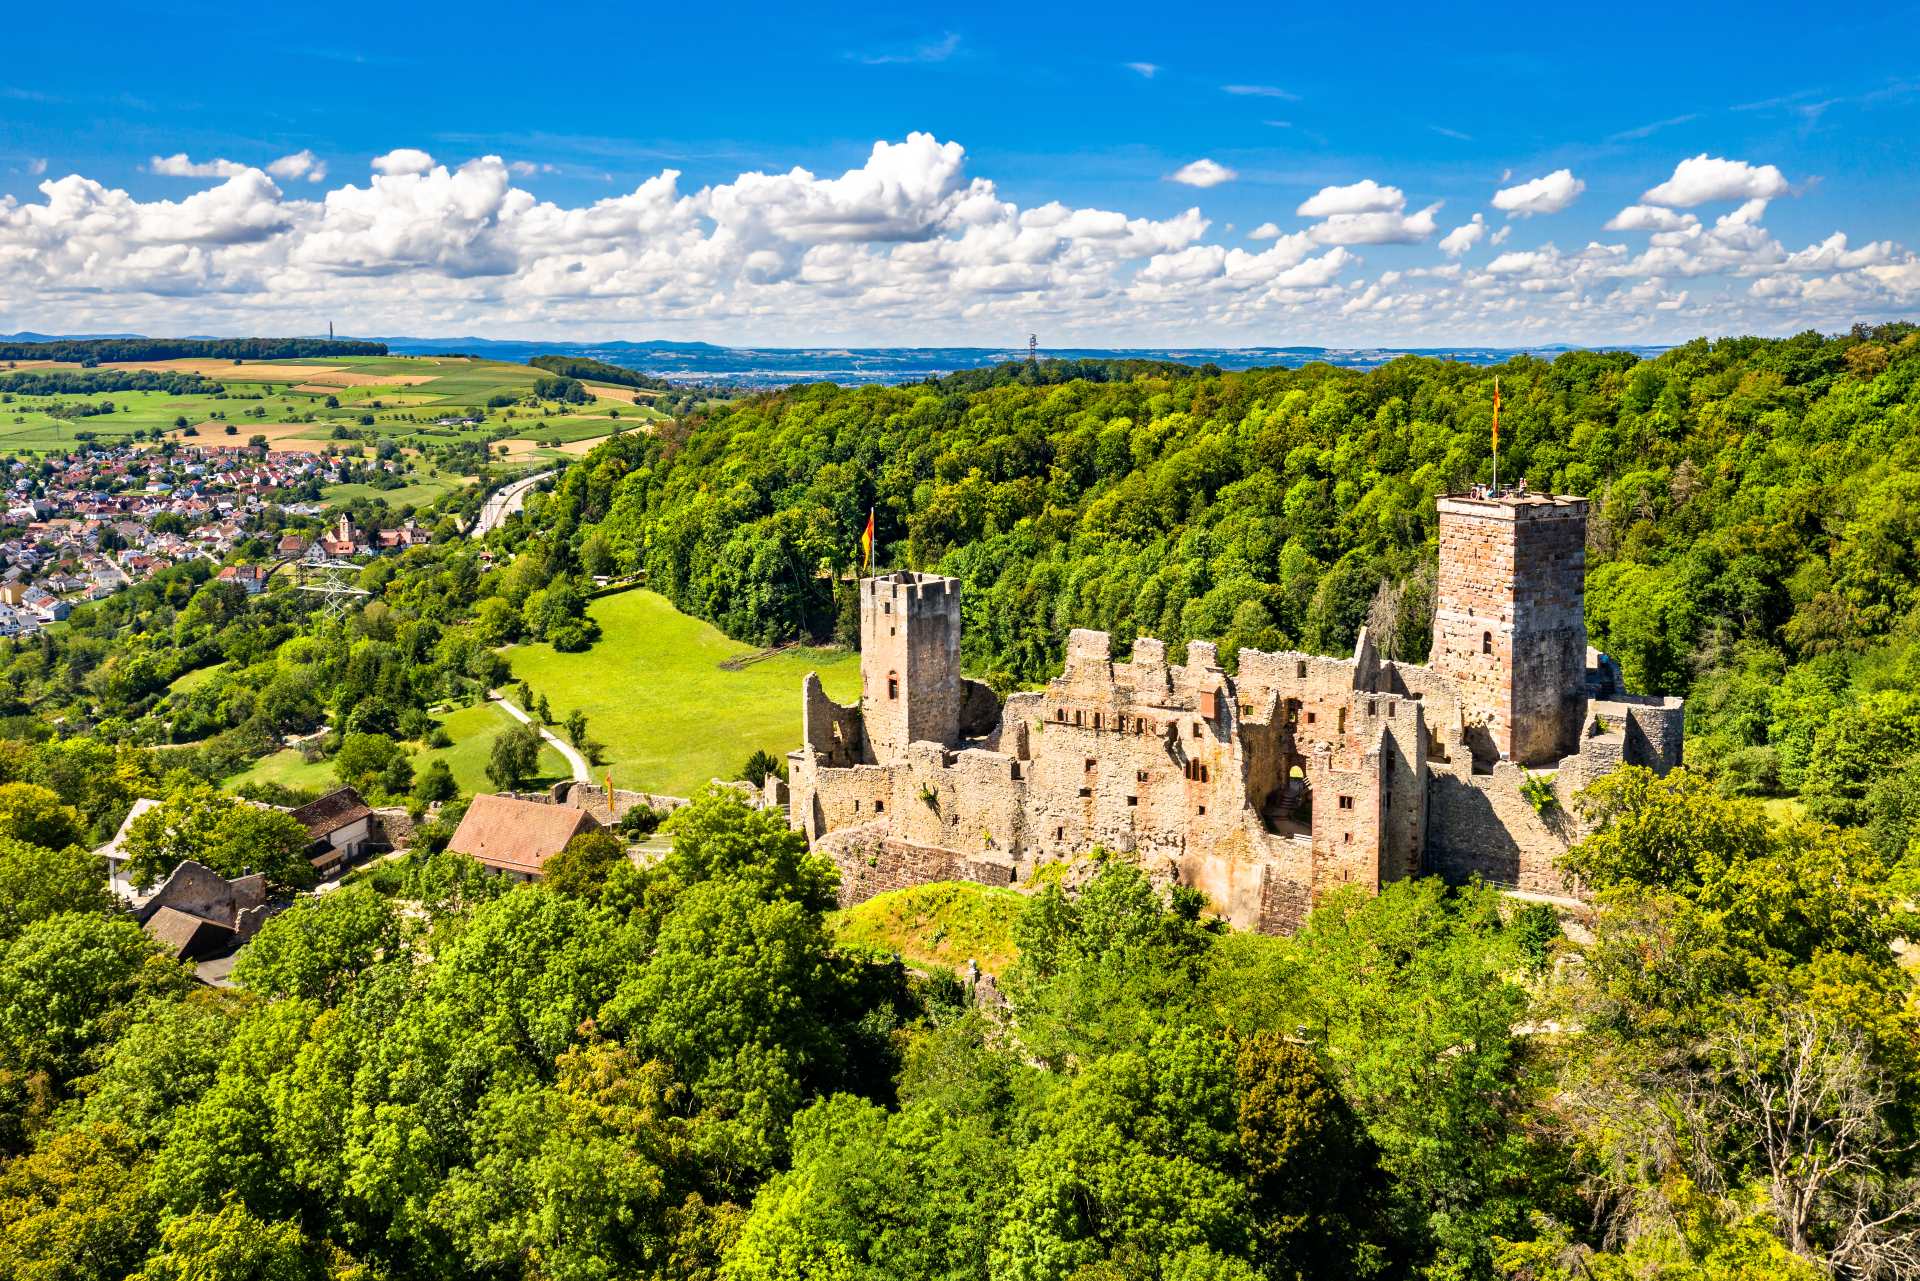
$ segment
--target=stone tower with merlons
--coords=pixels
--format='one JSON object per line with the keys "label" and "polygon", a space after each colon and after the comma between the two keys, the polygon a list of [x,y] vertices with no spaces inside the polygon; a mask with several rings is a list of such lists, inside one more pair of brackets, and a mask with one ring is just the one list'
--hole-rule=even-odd
{"label": "stone tower with merlons", "polygon": [[862,579],[860,586],[862,714],[866,737],[876,762],[896,760],[911,742],[958,743],[964,693],[960,672],[960,597],[958,580],[904,571]]}
{"label": "stone tower with merlons", "polygon": [[1510,760],[1525,766],[1549,766],[1578,750],[1585,709],[1587,636],[1584,619],[1586,499],[1529,493],[1522,488],[1497,490],[1486,487],[1438,499],[1438,578],[1431,667],[1454,680],[1476,761]]}

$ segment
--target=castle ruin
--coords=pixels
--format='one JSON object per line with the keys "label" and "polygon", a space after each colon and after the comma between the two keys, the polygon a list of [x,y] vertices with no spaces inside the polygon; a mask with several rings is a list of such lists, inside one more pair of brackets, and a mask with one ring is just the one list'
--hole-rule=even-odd
{"label": "castle ruin", "polygon": [[1200,890],[1237,927],[1292,931],[1325,889],[1431,874],[1556,896],[1568,894],[1555,862],[1578,833],[1571,800],[1586,784],[1626,763],[1666,772],[1681,761],[1682,700],[1627,695],[1616,664],[1588,647],[1583,616],[1586,500],[1484,488],[1438,499],[1439,559],[1432,651],[1426,667],[1381,658],[1363,629],[1351,659],[1242,649],[1236,675],[1223,670],[1213,643],[1191,641],[1180,664],[1159,640],[1138,638],[1127,661],[1115,662],[1106,633],[1072,631],[1063,672],[1043,689],[1006,698],[959,673],[960,582],[904,571],[861,580],[862,690],[857,707],[834,704],[813,674],[804,683],[804,745],[789,755],[789,820],[841,869],[843,902],[934,879],[1014,884],[1048,861],[1069,859],[1098,847],[1131,854]]}

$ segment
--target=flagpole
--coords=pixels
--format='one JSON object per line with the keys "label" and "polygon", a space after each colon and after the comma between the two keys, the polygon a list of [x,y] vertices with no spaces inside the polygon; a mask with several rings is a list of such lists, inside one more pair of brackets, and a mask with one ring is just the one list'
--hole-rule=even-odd
{"label": "flagpole", "polygon": [[1497,498],[1499,494],[1498,473],[1499,408],[1500,404],[1499,379],[1496,374],[1494,382],[1492,437],[1493,495]]}

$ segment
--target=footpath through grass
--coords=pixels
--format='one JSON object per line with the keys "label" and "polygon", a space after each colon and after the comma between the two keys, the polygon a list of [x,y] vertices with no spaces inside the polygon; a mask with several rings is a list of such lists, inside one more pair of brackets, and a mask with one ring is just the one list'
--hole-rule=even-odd
{"label": "footpath through grass", "polygon": [[795,648],[725,671],[720,663],[756,653],[753,647],[730,639],[709,624],[677,612],[663,596],[647,591],[633,591],[596,600],[588,609],[603,631],[601,640],[588,652],[562,655],[543,643],[508,650],[514,678],[527,681],[536,695],[545,695],[556,722],[578,707],[588,718],[588,736],[604,745],[607,764],[594,772],[611,771],[616,787],[686,796],[713,778],[734,779],[750,754],[761,748],[779,757],[800,744],[802,682],[807,671],[818,671],[830,697],[851,702],[859,689],[858,656],[850,651]]}
{"label": "footpath through grass", "polygon": [[991,974],[1002,975],[1018,956],[1013,930],[1027,899],[1021,893],[964,882],[939,882],[883,893],[853,907],[830,913],[830,924],[838,944],[899,953],[908,963],[922,967],[938,967],[959,973],[970,958]]}

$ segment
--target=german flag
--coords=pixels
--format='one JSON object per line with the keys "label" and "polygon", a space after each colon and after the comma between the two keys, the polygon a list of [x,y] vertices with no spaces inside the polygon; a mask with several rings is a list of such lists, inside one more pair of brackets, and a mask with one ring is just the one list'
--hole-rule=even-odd
{"label": "german flag", "polygon": [[871,573],[872,568],[875,531],[874,512],[870,507],[869,518],[861,537],[862,556],[865,572]]}

